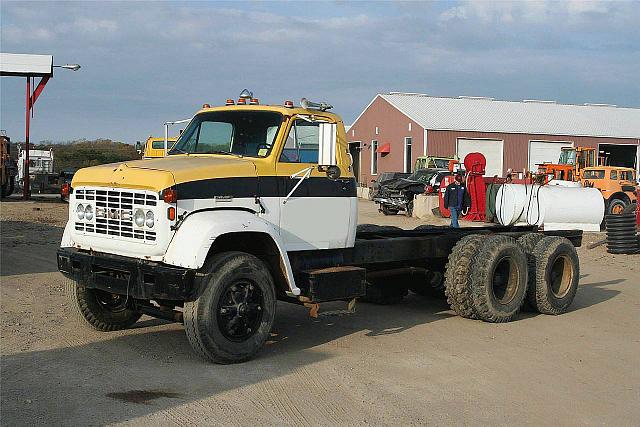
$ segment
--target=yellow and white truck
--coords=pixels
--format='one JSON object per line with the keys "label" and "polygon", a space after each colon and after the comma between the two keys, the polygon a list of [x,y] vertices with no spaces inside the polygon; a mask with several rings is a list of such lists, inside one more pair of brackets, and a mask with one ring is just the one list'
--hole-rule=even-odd
{"label": "yellow and white truck", "polygon": [[462,316],[492,322],[505,322],[514,319],[524,302],[542,313],[557,314],[567,311],[576,293],[580,269],[575,249],[583,235],[578,231],[539,233],[535,227],[484,227],[454,230],[447,227],[421,227],[411,230],[370,225],[358,226],[356,188],[343,122],[326,103],[315,104],[305,100],[296,108],[290,100],[281,105],[261,105],[244,91],[240,99],[218,107],[206,106],[197,112],[166,157],[97,166],[79,170],[73,178],[68,221],[57,257],[59,269],[69,279],[67,292],[80,318],[97,330],[108,331],[129,327],[145,314],[183,323],[192,348],[203,358],[220,363],[234,363],[254,357],[269,335],[276,313],[276,299],[304,305],[315,315],[321,302],[348,301],[352,307],[357,297],[376,303],[392,303],[406,295],[409,288],[420,294],[443,293],[454,310]]}

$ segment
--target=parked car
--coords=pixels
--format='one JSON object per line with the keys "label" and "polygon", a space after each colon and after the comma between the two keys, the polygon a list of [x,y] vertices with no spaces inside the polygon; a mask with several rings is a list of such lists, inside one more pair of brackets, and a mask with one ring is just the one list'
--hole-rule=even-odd
{"label": "parked car", "polygon": [[377,194],[381,186],[401,178],[405,178],[411,175],[410,173],[394,172],[383,172],[378,175],[376,180],[371,181],[370,191],[371,199],[373,199]]}
{"label": "parked car", "polygon": [[415,195],[424,193],[427,188],[436,193],[443,176],[452,173],[445,169],[421,169],[406,177],[402,177],[384,182],[380,185],[380,189],[373,198],[374,202],[379,203],[379,211],[386,215],[394,215],[401,211],[406,212],[408,216],[412,216],[413,206],[413,200]]}

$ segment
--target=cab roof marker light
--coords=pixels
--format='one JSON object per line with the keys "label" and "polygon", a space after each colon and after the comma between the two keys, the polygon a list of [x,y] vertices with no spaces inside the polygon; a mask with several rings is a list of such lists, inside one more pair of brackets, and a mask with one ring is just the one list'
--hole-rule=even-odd
{"label": "cab roof marker light", "polygon": [[228,99],[227,98],[225,106],[226,104],[226,106],[235,105],[235,103],[233,99]]}
{"label": "cab roof marker light", "polygon": [[251,98],[250,103],[250,105],[259,105],[259,100],[256,98]]}
{"label": "cab roof marker light", "polygon": [[245,98],[239,98],[237,102],[237,105],[246,105],[246,101]]}
{"label": "cab roof marker light", "polygon": [[294,105],[293,101],[289,100],[286,100],[284,103],[285,108],[293,108],[294,106]]}
{"label": "cab roof marker light", "polygon": [[206,103],[202,105],[203,110],[205,108],[210,108],[210,104]]}

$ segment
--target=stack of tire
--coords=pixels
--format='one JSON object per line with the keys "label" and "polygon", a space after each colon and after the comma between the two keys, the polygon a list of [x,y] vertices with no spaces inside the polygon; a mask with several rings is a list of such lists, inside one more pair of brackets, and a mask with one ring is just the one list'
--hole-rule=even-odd
{"label": "stack of tire", "polygon": [[632,212],[615,215],[607,215],[605,219],[606,223],[607,241],[607,252],[613,254],[633,254],[640,253],[640,242],[637,235],[636,215]]}

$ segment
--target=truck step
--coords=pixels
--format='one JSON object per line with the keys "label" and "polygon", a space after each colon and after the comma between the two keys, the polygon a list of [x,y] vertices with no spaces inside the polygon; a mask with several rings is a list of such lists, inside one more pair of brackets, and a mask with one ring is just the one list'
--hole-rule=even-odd
{"label": "truck step", "polygon": [[365,295],[366,289],[366,269],[360,267],[350,266],[340,266],[338,267],[332,267],[302,271],[301,274],[299,285],[303,290],[303,294],[309,298],[311,302],[323,302],[341,300],[348,300]]}

